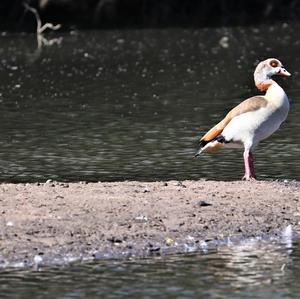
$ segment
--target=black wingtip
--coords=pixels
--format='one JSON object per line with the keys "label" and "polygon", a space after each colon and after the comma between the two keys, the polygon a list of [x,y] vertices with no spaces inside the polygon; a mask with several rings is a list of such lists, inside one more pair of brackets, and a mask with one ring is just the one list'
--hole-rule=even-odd
{"label": "black wingtip", "polygon": [[198,145],[200,149],[204,147],[208,142],[209,144],[209,141],[204,140],[200,140]]}
{"label": "black wingtip", "polygon": [[195,158],[199,157],[201,153],[201,149],[208,143],[208,141],[202,140],[200,140],[198,144],[198,149],[195,155],[194,154],[194,158]]}
{"label": "black wingtip", "polygon": [[202,147],[203,149],[207,144],[211,142],[216,141],[220,143],[226,143],[230,142],[226,140],[222,134],[221,134],[216,137],[212,139],[207,141],[208,140],[203,140],[203,139],[199,141],[198,149],[195,155],[194,154],[194,158],[195,158],[199,157],[202,151]]}

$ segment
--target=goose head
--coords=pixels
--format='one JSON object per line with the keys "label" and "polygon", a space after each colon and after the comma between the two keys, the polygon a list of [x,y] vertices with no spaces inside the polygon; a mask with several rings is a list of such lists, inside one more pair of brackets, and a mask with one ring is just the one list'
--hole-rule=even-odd
{"label": "goose head", "polygon": [[255,70],[254,75],[255,84],[259,90],[263,91],[267,90],[270,85],[275,82],[271,79],[274,76],[285,76],[287,77],[292,75],[284,68],[282,64],[278,59],[274,58],[270,58],[260,62],[257,66]]}

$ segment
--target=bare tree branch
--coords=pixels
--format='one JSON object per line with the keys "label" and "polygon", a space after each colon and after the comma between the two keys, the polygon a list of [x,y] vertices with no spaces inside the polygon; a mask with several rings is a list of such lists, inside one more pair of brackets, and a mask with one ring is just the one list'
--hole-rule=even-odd
{"label": "bare tree branch", "polygon": [[30,6],[25,2],[23,2],[23,7],[24,5],[25,9],[33,13],[36,19],[37,23],[37,27],[36,32],[39,33],[40,31],[41,26],[42,28],[42,23],[39,15],[37,10],[34,8]]}
{"label": "bare tree branch", "polygon": [[54,25],[51,23],[45,23],[39,30],[39,34],[42,34],[46,29],[57,30],[61,28],[61,25],[60,24]]}
{"label": "bare tree branch", "polygon": [[61,25],[59,24],[55,25],[51,23],[46,23],[43,25],[40,17],[38,11],[34,8],[28,5],[28,3],[24,2],[23,3],[23,7],[24,5],[25,9],[33,13],[35,17],[37,24],[36,30],[37,36],[37,40],[38,46],[39,48],[43,46],[44,45],[48,46],[53,44],[56,43],[60,43],[62,39],[61,38],[57,39],[49,40],[44,37],[43,34],[46,29],[57,30],[61,28]]}

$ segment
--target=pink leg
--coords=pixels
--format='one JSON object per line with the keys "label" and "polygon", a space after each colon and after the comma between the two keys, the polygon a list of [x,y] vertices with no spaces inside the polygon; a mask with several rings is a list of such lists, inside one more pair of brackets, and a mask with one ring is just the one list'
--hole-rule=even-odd
{"label": "pink leg", "polygon": [[245,170],[245,174],[243,178],[243,180],[255,180],[256,178],[254,171],[253,158],[252,152],[248,150],[245,150],[244,153],[244,160]]}

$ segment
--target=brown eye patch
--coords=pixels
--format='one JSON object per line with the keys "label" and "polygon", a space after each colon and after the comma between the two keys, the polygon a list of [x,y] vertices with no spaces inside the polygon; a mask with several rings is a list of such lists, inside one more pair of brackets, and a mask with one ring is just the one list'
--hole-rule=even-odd
{"label": "brown eye patch", "polygon": [[279,64],[277,60],[271,60],[270,62],[270,66],[276,68],[274,67],[278,67]]}

